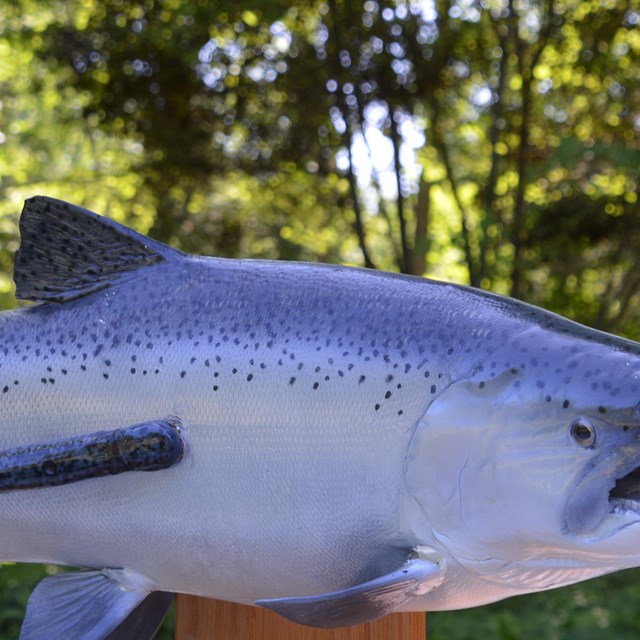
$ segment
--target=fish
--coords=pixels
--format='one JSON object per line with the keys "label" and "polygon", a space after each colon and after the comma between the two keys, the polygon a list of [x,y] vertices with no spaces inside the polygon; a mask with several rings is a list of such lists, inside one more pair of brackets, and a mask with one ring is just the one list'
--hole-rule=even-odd
{"label": "fish", "polygon": [[153,638],[175,593],[193,594],[267,608],[295,622],[314,627],[342,627],[366,622],[396,611],[434,611],[477,606],[519,594],[547,590],[640,564],[640,344],[577,324],[520,301],[460,285],[352,267],[264,260],[190,256],[80,207],[43,195],[26,200],[20,221],[21,244],[15,258],[16,297],[34,303],[0,315],[0,561],[47,563],[79,568],[46,577],[30,596],[20,636],[21,640]]}

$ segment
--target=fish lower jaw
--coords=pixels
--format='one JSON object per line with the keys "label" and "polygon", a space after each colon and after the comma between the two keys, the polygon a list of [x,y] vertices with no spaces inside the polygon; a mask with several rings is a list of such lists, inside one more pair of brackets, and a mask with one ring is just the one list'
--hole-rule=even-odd
{"label": "fish lower jaw", "polygon": [[637,464],[636,461],[622,470],[623,475],[616,480],[614,486],[609,493],[609,503],[611,507],[611,513],[622,515],[629,514],[636,516],[640,515],[640,466],[631,466]]}
{"label": "fish lower jaw", "polygon": [[610,498],[610,504],[611,506],[610,513],[614,515],[629,516],[636,518],[640,515],[640,502],[632,498],[617,498]]}

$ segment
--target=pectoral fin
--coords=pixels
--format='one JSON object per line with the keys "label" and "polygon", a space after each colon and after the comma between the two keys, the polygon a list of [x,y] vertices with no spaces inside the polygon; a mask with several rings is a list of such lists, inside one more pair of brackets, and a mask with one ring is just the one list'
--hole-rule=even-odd
{"label": "pectoral fin", "polygon": [[417,557],[408,560],[400,569],[375,579],[344,590],[319,595],[296,598],[286,598],[259,600],[255,604],[272,610],[286,618],[300,624],[324,628],[343,627],[372,621],[393,611],[414,598],[423,594],[438,586],[442,582],[444,571],[440,563]]}
{"label": "pectoral fin", "polygon": [[160,625],[173,598],[173,594],[149,591],[144,580],[123,570],[101,570],[58,574],[41,581],[30,596],[19,640],[131,640],[150,640],[155,634]]}
{"label": "pectoral fin", "polygon": [[77,436],[0,451],[0,492],[63,485],[86,479],[132,471],[154,471],[171,467],[182,459],[184,452],[184,444],[181,437],[179,421],[173,418],[166,420],[157,420],[109,431],[102,431],[82,436]]}

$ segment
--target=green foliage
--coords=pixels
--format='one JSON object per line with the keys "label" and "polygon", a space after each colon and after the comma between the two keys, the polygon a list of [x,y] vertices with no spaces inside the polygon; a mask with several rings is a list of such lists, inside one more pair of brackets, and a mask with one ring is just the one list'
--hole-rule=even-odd
{"label": "green foliage", "polygon": [[[218,251],[261,254],[266,244],[239,215],[217,213],[241,208],[250,195],[259,230],[269,235],[297,220],[311,230],[348,223],[329,248],[324,241],[312,255],[423,274],[432,265],[437,276],[460,278],[460,268],[441,269],[442,256],[453,248],[469,282],[566,311],[572,309],[562,275],[572,269],[579,309],[569,314],[607,329],[634,328],[628,320],[638,308],[638,286],[627,257],[636,252],[635,236],[624,233],[637,215],[640,42],[637,35],[638,8],[623,2],[596,3],[573,0],[538,0],[533,3],[421,3],[413,0],[282,2],[232,2],[83,0],[67,3],[47,2],[36,18],[30,17],[31,3],[23,0],[6,9],[5,48],[16,49],[21,65],[7,65],[8,87],[26,105],[19,113],[36,113],[35,101],[45,106],[49,123],[19,116],[11,121],[24,150],[40,149],[57,184],[70,180],[89,202],[155,213],[150,232],[180,246],[194,214],[218,219],[212,225],[229,244]],[[564,254],[541,247],[539,227],[566,214],[569,207],[607,217],[624,216],[628,224],[610,224],[607,248],[567,242]],[[275,215],[269,196],[290,188],[293,179],[320,196],[316,208],[290,207]],[[110,198],[80,186],[86,180],[113,194],[116,175],[120,192]],[[330,177],[345,182],[341,194],[323,189]],[[250,187],[237,199],[238,190],[220,188],[230,180]],[[444,245],[434,241],[443,224],[448,234]],[[599,274],[602,250],[613,262]],[[377,167],[369,172],[363,153],[371,154]],[[281,256],[291,256],[287,242],[280,242]],[[20,173],[11,153],[11,173]],[[436,188],[447,196],[436,201]]]}
{"label": "green foliage", "polygon": [[[0,309],[13,307],[12,258],[18,244],[17,216],[23,199],[38,192],[60,197],[109,215],[187,251],[233,257],[246,256],[360,264],[461,281],[520,297],[595,326],[640,339],[640,276],[636,264],[640,246],[640,141],[640,7],[635,0],[442,1],[392,0],[207,1],[201,0],[13,0],[0,4]],[[571,588],[513,600],[472,611],[430,615],[431,637],[567,638],[638,637],[632,607],[640,599],[632,573],[611,576]],[[3,565],[0,569],[0,637],[15,637],[28,591],[49,568]]]}
{"label": "green foliage", "polygon": [[467,640],[471,638],[491,638],[495,640],[517,640],[523,638],[544,638],[548,640],[603,640],[610,637],[619,640],[633,640],[640,634],[640,619],[637,614],[637,606],[640,596],[638,581],[640,570],[635,569],[625,572],[617,573],[568,587],[519,597],[478,608],[460,611],[431,613],[427,615],[428,640]]}
{"label": "green foliage", "polygon": [[41,579],[56,571],[57,567],[47,567],[40,565],[32,565],[28,564],[16,565],[9,563],[0,564],[0,601],[2,605],[0,612],[0,638],[12,639],[18,637],[28,597],[35,586]]}

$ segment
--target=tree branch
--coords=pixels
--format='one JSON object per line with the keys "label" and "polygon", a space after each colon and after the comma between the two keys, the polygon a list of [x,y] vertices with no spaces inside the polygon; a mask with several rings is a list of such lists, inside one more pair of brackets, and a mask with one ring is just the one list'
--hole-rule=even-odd
{"label": "tree branch", "polygon": [[[365,267],[375,269],[375,265],[371,258],[366,245],[366,234],[363,219],[363,213],[358,192],[358,187],[353,165],[352,146],[353,140],[351,127],[352,120],[348,105],[338,100],[338,106],[346,127],[344,136],[348,157],[348,171],[347,175],[355,219],[354,226],[362,254]],[[344,16],[340,15],[335,0],[329,0],[330,13],[332,20],[332,25],[338,50],[348,49],[345,37],[341,27],[341,20]],[[337,78],[340,73],[340,62],[335,59],[331,61],[335,64]]]}
{"label": "tree branch", "polygon": [[[489,245],[489,228],[494,219],[494,210],[495,192],[498,176],[499,165],[501,157],[497,150],[497,146],[499,134],[499,125],[503,110],[503,97],[508,56],[507,50],[507,44],[509,32],[508,26],[503,30],[503,24],[499,23],[495,29],[501,51],[501,55],[498,72],[497,83],[495,90],[495,98],[492,108],[492,125],[490,135],[491,159],[490,171],[484,193],[484,215],[480,225],[481,229],[479,244],[479,264],[477,277],[480,283],[486,276],[487,266],[487,256]],[[510,15],[512,10],[511,2],[509,2],[509,9]]]}
{"label": "tree branch", "polygon": [[[524,218],[527,160],[529,147],[528,142],[528,135],[530,123],[532,101],[533,97],[531,90],[534,69],[547,43],[553,25],[549,17],[540,33],[537,46],[531,55],[529,64],[525,67],[525,46],[518,33],[518,24],[519,18],[514,11],[513,15],[516,19],[515,37],[516,41],[516,53],[518,64],[518,70],[522,78],[521,99],[521,120],[519,130],[519,143],[516,172],[518,177],[513,214],[511,238],[513,249],[513,259],[511,293],[512,297],[521,298],[524,292],[522,279],[523,265],[522,247],[524,238]],[[510,10],[513,11],[512,0],[509,0]],[[553,2],[548,11],[553,10]]]}
{"label": "tree branch", "polygon": [[366,245],[365,231],[363,222],[363,218],[358,191],[357,182],[353,168],[352,147],[352,137],[347,120],[346,139],[348,158],[348,179],[355,219],[354,225],[359,244],[363,257],[365,267],[375,269],[376,267],[369,254]]}
{"label": "tree branch", "polygon": [[437,128],[434,121],[434,145],[441,157],[447,178],[452,190],[453,196],[461,215],[461,232],[463,243],[463,248],[471,286],[480,287],[480,280],[476,269],[471,246],[468,213],[460,198],[456,179],[452,167],[446,145],[441,139],[438,133],[436,133]]}
{"label": "tree branch", "polygon": [[[613,287],[613,280],[610,280],[605,293],[602,297],[596,317],[594,322],[594,326],[602,330],[610,331],[616,329],[624,320],[628,314],[633,299],[640,289],[640,272],[632,267],[626,273],[623,277],[618,287]],[[607,315],[610,306],[614,299],[619,302],[619,308],[615,315]]]}
{"label": "tree branch", "polygon": [[387,203],[382,196],[381,183],[380,177],[374,162],[373,153],[366,134],[365,127],[365,119],[361,88],[359,83],[355,81],[354,85],[355,89],[354,94],[356,98],[356,104],[360,126],[360,130],[371,166],[373,182],[377,197],[379,210],[383,217],[386,223],[389,240],[397,268],[401,271],[402,265],[402,258],[397,245],[394,239],[394,232],[390,214],[387,207]]}
{"label": "tree branch", "polygon": [[401,272],[411,274],[411,258],[408,244],[406,219],[404,208],[404,197],[402,194],[401,165],[400,158],[400,138],[395,117],[396,111],[389,105],[390,130],[393,149],[395,174],[397,190],[397,212],[399,223],[401,250],[402,255]]}

